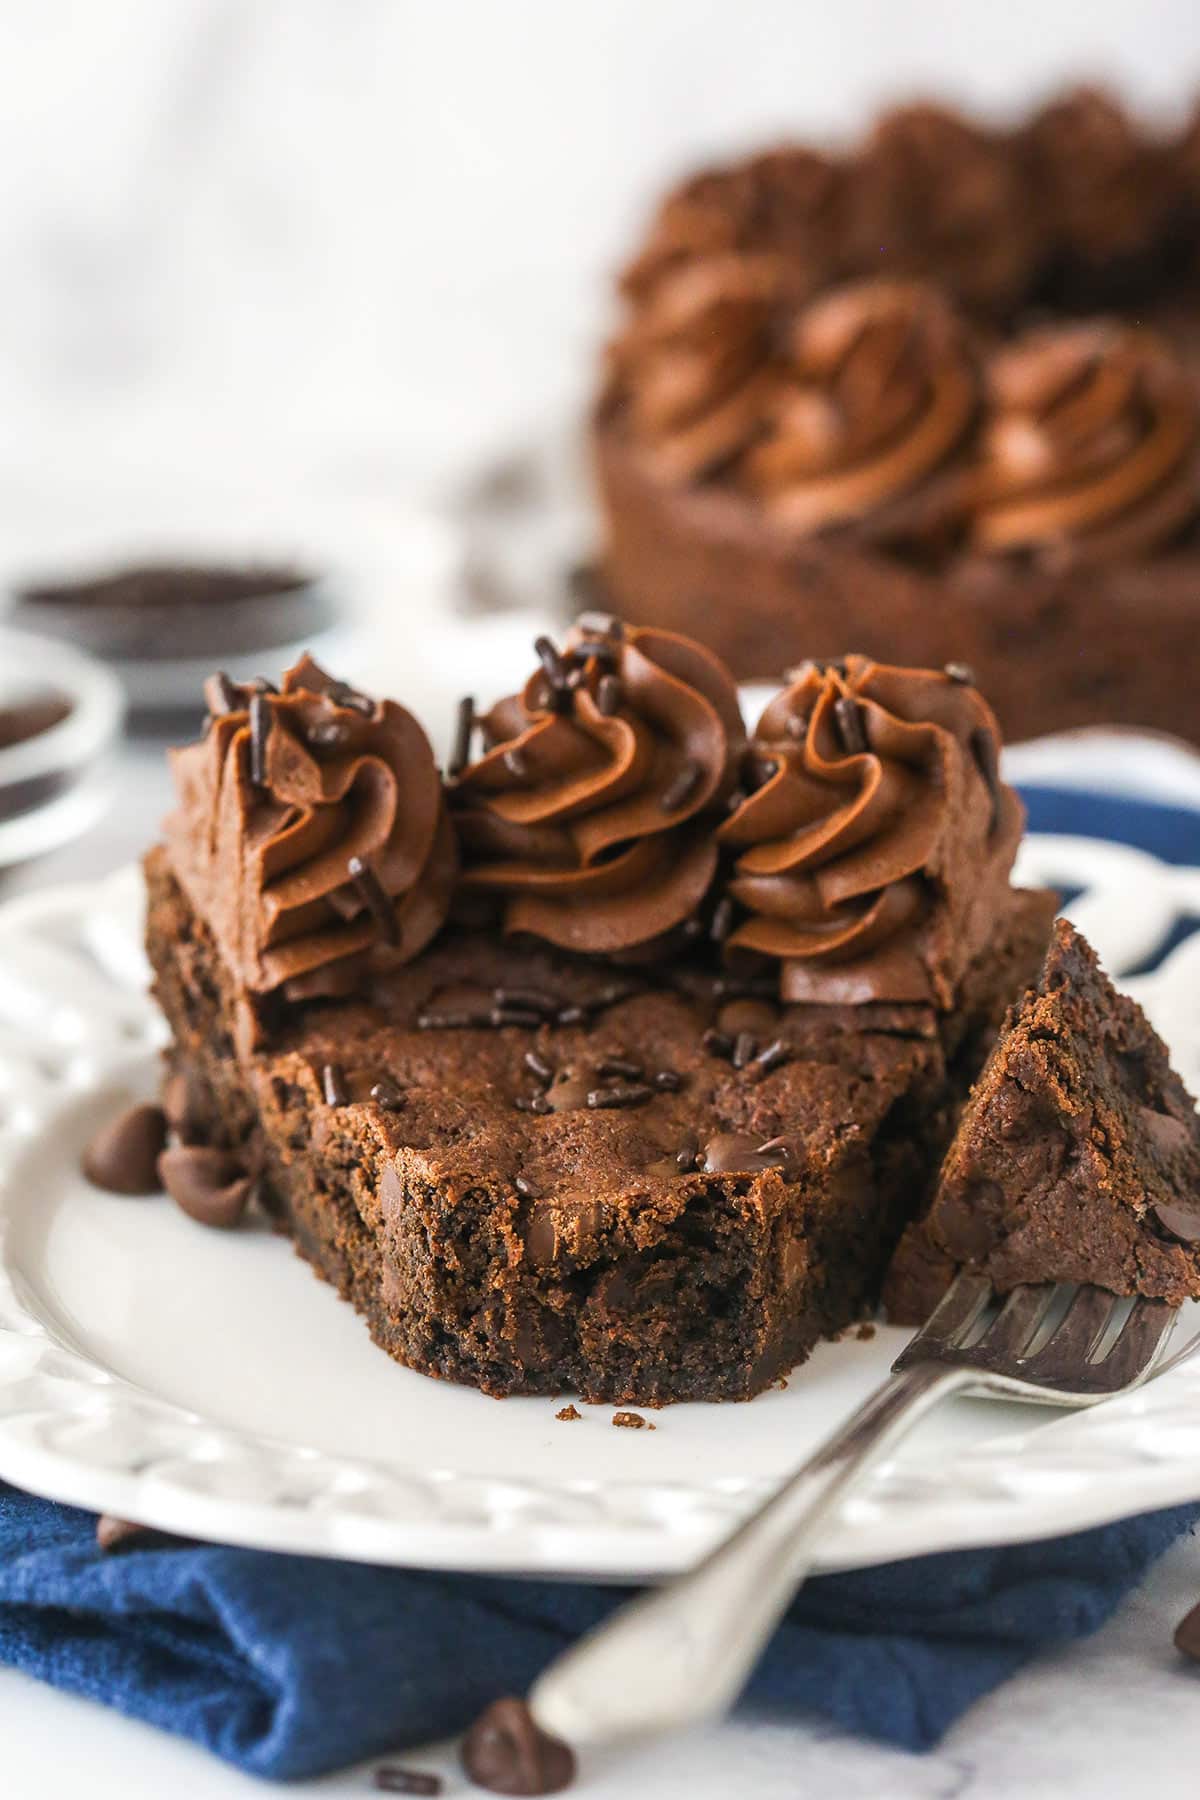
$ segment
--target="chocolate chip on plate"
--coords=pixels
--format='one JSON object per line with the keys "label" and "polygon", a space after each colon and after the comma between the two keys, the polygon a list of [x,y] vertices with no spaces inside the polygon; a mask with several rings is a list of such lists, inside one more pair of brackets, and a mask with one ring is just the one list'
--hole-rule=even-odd
{"label": "chocolate chip on plate", "polygon": [[468,1777],[478,1785],[503,1795],[538,1796],[559,1792],[569,1785],[576,1771],[576,1758],[568,1745],[544,1732],[536,1723],[525,1701],[509,1696],[493,1702],[466,1732],[460,1757]]}
{"label": "chocolate chip on plate", "polygon": [[157,1163],[167,1141],[167,1120],[164,1111],[158,1105],[140,1104],[127,1109],[104,1126],[93,1138],[85,1150],[82,1165],[85,1176],[96,1185],[110,1192],[126,1195],[144,1195],[158,1192],[160,1185]]}
{"label": "chocolate chip on plate", "polygon": [[245,1211],[254,1183],[237,1157],[226,1151],[202,1146],[181,1146],[163,1151],[158,1160],[158,1173],[163,1187],[188,1216],[205,1225],[227,1229],[237,1224]]}

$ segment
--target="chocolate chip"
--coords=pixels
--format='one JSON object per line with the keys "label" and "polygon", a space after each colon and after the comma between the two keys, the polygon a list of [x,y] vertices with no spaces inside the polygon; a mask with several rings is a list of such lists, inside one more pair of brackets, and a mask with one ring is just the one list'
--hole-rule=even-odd
{"label": "chocolate chip", "polygon": [[204,686],[205,697],[211,714],[217,715],[233,713],[241,708],[241,700],[239,690],[225,671],[217,671],[206,682]]}
{"label": "chocolate chip", "polygon": [[509,1696],[492,1703],[467,1731],[461,1753],[463,1767],[472,1781],[497,1793],[537,1797],[566,1789],[574,1777],[577,1762],[569,1746],[539,1729],[525,1701]]}
{"label": "chocolate chip", "polygon": [[560,1026],[573,1026],[587,1022],[588,1014],[585,1008],[577,1003],[562,1007],[556,1016],[555,1022]]}
{"label": "chocolate chip", "polygon": [[975,675],[971,667],[965,663],[952,661],[944,664],[944,673],[950,681],[962,685],[976,685]]}
{"label": "chocolate chip", "polygon": [[239,1222],[250,1199],[253,1183],[238,1158],[229,1152],[200,1146],[182,1146],[164,1150],[158,1158],[158,1174],[162,1185],[181,1210],[201,1224],[228,1230]]}
{"label": "chocolate chip", "polygon": [[109,1192],[131,1196],[159,1192],[158,1159],[166,1146],[168,1123],[164,1110],[157,1105],[141,1104],[130,1108],[108,1123],[92,1138],[83,1155],[82,1168],[87,1179]]}
{"label": "chocolate chip", "polygon": [[1154,1217],[1162,1229],[1183,1243],[1200,1243],[1200,1200],[1191,1204],[1181,1203],[1160,1203],[1151,1208]]}
{"label": "chocolate chip", "polygon": [[618,1056],[603,1057],[596,1065],[596,1073],[606,1077],[619,1077],[632,1081],[640,1081],[644,1074],[643,1065],[631,1059]]}
{"label": "chocolate chip", "polygon": [[661,796],[660,804],[664,812],[674,812],[686,805],[702,780],[704,772],[702,766],[692,759],[683,765]]}
{"label": "chocolate chip", "polygon": [[382,1765],[374,1771],[373,1781],[377,1790],[414,1796],[437,1796],[443,1791],[443,1782],[438,1775],[394,1765]]}
{"label": "chocolate chip", "polygon": [[380,1080],[371,1087],[368,1097],[385,1111],[394,1111],[403,1109],[406,1104],[406,1094],[388,1080]]}
{"label": "chocolate chip", "polygon": [[251,696],[249,707],[250,743],[249,767],[250,781],[257,787],[265,786],[266,779],[266,750],[273,717],[266,694],[258,690]]}
{"label": "chocolate chip", "polygon": [[616,1084],[590,1090],[586,1097],[586,1104],[589,1109],[595,1110],[624,1108],[640,1105],[653,1096],[653,1090],[649,1085],[639,1082],[630,1082],[626,1084]]}
{"label": "chocolate chip", "polygon": [[154,1535],[149,1527],[114,1515],[100,1514],[97,1520],[95,1535],[97,1547],[104,1553],[108,1554],[128,1546],[136,1540],[147,1538]]}
{"label": "chocolate chip", "polygon": [[771,1140],[765,1145],[758,1134],[736,1133],[717,1133],[704,1146],[703,1167],[705,1173],[755,1173],[777,1168],[787,1158],[775,1147],[783,1140]]}
{"label": "chocolate chip", "polygon": [[725,895],[718,902],[713,912],[708,933],[714,943],[722,943],[732,928],[734,916],[734,903],[731,896]]}
{"label": "chocolate chip", "polygon": [[517,1174],[514,1178],[514,1186],[519,1194],[527,1199],[537,1197],[538,1190],[525,1176]]}
{"label": "chocolate chip", "polygon": [[1200,1662],[1200,1605],[1197,1605],[1185,1616],[1176,1629],[1173,1640],[1175,1647],[1191,1660]]}
{"label": "chocolate chip", "polygon": [[734,1044],[731,1060],[735,1069],[742,1070],[755,1057],[757,1050],[757,1042],[751,1031],[743,1030],[738,1034]]}
{"label": "chocolate chip", "polygon": [[457,777],[470,761],[471,747],[476,722],[473,696],[465,696],[458,702],[454,740],[447,772],[451,777]]}
{"label": "chocolate chip", "polygon": [[345,747],[349,741],[350,733],[345,723],[335,719],[317,721],[307,728],[305,735],[310,746],[321,749],[339,749]]}
{"label": "chocolate chip", "polygon": [[492,996],[497,1007],[529,1010],[541,1013],[548,1019],[554,1018],[560,1009],[561,1001],[559,997],[539,989],[528,987],[497,987]]}
{"label": "chocolate chip", "polygon": [[603,676],[597,687],[595,699],[598,710],[605,716],[613,716],[618,712],[623,701],[624,691],[622,683],[616,675],[610,673]]}
{"label": "chocolate chip", "polygon": [[348,858],[347,871],[351,881],[364,904],[375,920],[385,941],[394,944],[398,942],[399,930],[395,909],[374,869],[359,856],[355,855]]}
{"label": "chocolate chip", "polygon": [[1185,1152],[1191,1143],[1194,1128],[1172,1114],[1162,1112],[1151,1106],[1139,1105],[1136,1115],[1153,1152],[1161,1159],[1169,1161]]}
{"label": "chocolate chip", "polygon": [[720,1031],[710,1027],[702,1034],[701,1041],[702,1047],[712,1055],[722,1057],[728,1057],[733,1049],[733,1040]]}
{"label": "chocolate chip", "polygon": [[683,1078],[676,1070],[665,1068],[655,1072],[652,1078],[652,1085],[661,1092],[679,1092],[683,1086]]}
{"label": "chocolate chip", "polygon": [[614,1413],[611,1422],[612,1426],[620,1428],[637,1429],[656,1429],[642,1415],[636,1412],[627,1410],[619,1410]]}
{"label": "chocolate chip", "polygon": [[987,788],[992,805],[990,830],[994,830],[998,822],[1000,809],[1000,779],[997,744],[993,733],[985,727],[978,727],[971,732],[970,745],[981,775]]}
{"label": "chocolate chip", "polygon": [[553,1079],[554,1071],[553,1067],[537,1050],[526,1050],[523,1059],[525,1066],[540,1080],[547,1082]]}
{"label": "chocolate chip", "polygon": [[786,1043],[781,1039],[776,1039],[759,1052],[755,1060],[756,1067],[764,1075],[779,1067],[789,1059],[790,1052]]}
{"label": "chocolate chip", "polygon": [[343,1073],[339,1065],[332,1063],[325,1063],[321,1071],[321,1082],[323,1095],[327,1105],[334,1108],[345,1106],[349,1098]]}
{"label": "chocolate chip", "polygon": [[842,695],[834,702],[833,711],[841,743],[846,753],[851,755],[865,753],[869,748],[859,704],[852,696]]}
{"label": "chocolate chip", "polygon": [[509,1027],[536,1030],[544,1023],[544,1016],[540,1013],[525,1009],[510,1007],[495,1007],[490,1011],[487,1022],[496,1029]]}

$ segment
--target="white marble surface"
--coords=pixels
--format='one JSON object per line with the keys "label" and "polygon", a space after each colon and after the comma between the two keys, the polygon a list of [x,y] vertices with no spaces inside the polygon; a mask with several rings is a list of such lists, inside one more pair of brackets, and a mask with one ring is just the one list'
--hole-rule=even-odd
{"label": "white marble surface", "polygon": [[[576,1790],[582,1800],[822,1800],[1061,1800],[1124,1800],[1143,1793],[1157,1800],[1193,1800],[1200,1763],[1200,1668],[1179,1659],[1170,1642],[1177,1619],[1200,1598],[1200,1540],[1175,1547],[1116,1618],[1090,1641],[1041,1657],[973,1709],[932,1753],[916,1756],[853,1740],[815,1723],[745,1718],[584,1767]],[[0,1671],[0,1740],[3,1744],[4,1792],[20,1800],[157,1800],[176,1793],[194,1800],[248,1800],[265,1792],[260,1782],[234,1773],[191,1747],[78,1699],[62,1696],[10,1671]],[[409,1750],[393,1760],[443,1773],[447,1796],[474,1794],[458,1774],[451,1747],[440,1746],[425,1754]],[[367,1767],[288,1790],[338,1800],[372,1791]]]}

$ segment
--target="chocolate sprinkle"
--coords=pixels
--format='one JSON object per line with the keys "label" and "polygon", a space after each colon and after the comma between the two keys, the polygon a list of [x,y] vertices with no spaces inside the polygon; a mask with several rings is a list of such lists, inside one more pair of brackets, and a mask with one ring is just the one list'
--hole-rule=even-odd
{"label": "chocolate sprinkle", "polygon": [[631,1082],[624,1084],[616,1084],[591,1090],[586,1095],[586,1105],[591,1110],[624,1108],[640,1105],[652,1097],[653,1089],[647,1084],[640,1082]]}
{"label": "chocolate sprinkle", "polygon": [[575,621],[576,629],[588,638],[596,637],[620,640],[623,635],[623,625],[615,615],[596,610],[585,610],[578,615]]}
{"label": "chocolate sprinkle", "polygon": [[530,987],[512,987],[502,986],[493,990],[493,999],[498,1007],[512,1007],[539,1012],[548,1019],[556,1016],[562,1003],[560,998],[545,991]]}
{"label": "chocolate sprinkle", "polygon": [[394,1765],[382,1765],[375,1770],[373,1780],[377,1790],[414,1796],[438,1796],[443,1790],[442,1778],[435,1774]]}
{"label": "chocolate sprinkle", "polygon": [[633,1081],[640,1081],[644,1074],[643,1065],[631,1059],[613,1056],[606,1057],[596,1064],[596,1073],[605,1076],[614,1076]]}
{"label": "chocolate sprinkle", "polygon": [[406,1095],[390,1081],[382,1080],[374,1084],[370,1090],[370,1098],[383,1109],[389,1111],[401,1110],[406,1105]]}
{"label": "chocolate sprinkle", "polygon": [[588,1018],[588,1013],[584,1007],[576,1003],[563,1007],[556,1016],[555,1022],[560,1026],[571,1026],[586,1023]]}
{"label": "chocolate sprinkle", "polygon": [[714,1028],[709,1028],[703,1034],[701,1038],[702,1047],[714,1056],[728,1057],[734,1048],[733,1041],[725,1034]]}
{"label": "chocolate sprinkle", "polygon": [[944,673],[948,679],[957,684],[964,685],[976,685],[975,673],[967,663],[951,661],[944,664]]}
{"label": "chocolate sprinkle", "polygon": [[332,1063],[325,1063],[322,1068],[321,1075],[322,1090],[326,1104],[332,1107],[342,1107],[348,1103],[348,1095],[342,1070],[339,1065]]}
{"label": "chocolate sprinkle", "polygon": [[734,903],[731,896],[726,895],[721,898],[713,912],[709,930],[709,934],[713,942],[720,943],[724,941],[732,928],[734,916]]}
{"label": "chocolate sprinkle", "polygon": [[702,779],[704,772],[702,766],[698,762],[688,761],[682,767],[662,795],[660,803],[663,810],[667,813],[677,811],[687,803]]}
{"label": "chocolate sprinkle", "polygon": [[256,691],[251,697],[249,705],[250,745],[249,771],[252,784],[262,788],[266,781],[266,748],[272,722],[272,714],[265,693]]}
{"label": "chocolate sprinkle", "polygon": [[526,1067],[540,1080],[548,1082],[553,1078],[554,1070],[551,1064],[535,1050],[526,1050],[523,1058]]}
{"label": "chocolate sprinkle", "polygon": [[[206,686],[210,689],[209,700],[210,709],[225,714],[230,714],[240,709],[240,698],[238,690],[227,673],[223,671],[217,671]],[[214,709],[212,704],[214,697],[218,706]]]}
{"label": "chocolate sprinkle", "polygon": [[603,676],[596,689],[595,702],[600,713],[605,716],[613,716],[618,712],[622,703],[624,691],[622,683],[616,675],[610,673]]}
{"label": "chocolate sprinkle", "polygon": [[522,1008],[497,1006],[492,1009],[486,1022],[496,1029],[509,1028],[507,1027],[536,1030],[544,1023],[544,1017],[541,1013]]}
{"label": "chocolate sprinkle", "polygon": [[775,1039],[772,1043],[761,1050],[755,1059],[755,1066],[764,1075],[774,1070],[789,1060],[789,1048],[782,1039]]}
{"label": "chocolate sprinkle", "polygon": [[677,1071],[667,1068],[656,1071],[652,1078],[652,1085],[661,1092],[679,1092],[683,1085],[683,1078]]}
{"label": "chocolate sprinkle", "polygon": [[398,942],[399,932],[394,908],[375,871],[361,858],[356,855],[349,857],[347,869],[350,878],[364,904],[375,919],[385,940],[393,945]]}
{"label": "chocolate sprinkle", "polygon": [[852,755],[865,753],[869,747],[858,702],[850,696],[842,695],[834,703],[833,710],[841,742],[846,753]]}
{"label": "chocolate sprinkle", "polygon": [[755,1058],[757,1050],[757,1042],[752,1033],[746,1029],[738,1033],[733,1047],[732,1056],[732,1061],[734,1068],[740,1070],[745,1068],[747,1064]]}
{"label": "chocolate sprinkle", "polygon": [[447,773],[453,777],[459,776],[470,761],[471,745],[476,722],[473,696],[467,695],[458,702],[454,740]]}
{"label": "chocolate sprinkle", "polygon": [[541,663],[550,691],[550,702],[553,710],[563,710],[570,705],[570,694],[567,685],[568,670],[560,651],[549,636],[541,635],[534,641],[534,649]]}

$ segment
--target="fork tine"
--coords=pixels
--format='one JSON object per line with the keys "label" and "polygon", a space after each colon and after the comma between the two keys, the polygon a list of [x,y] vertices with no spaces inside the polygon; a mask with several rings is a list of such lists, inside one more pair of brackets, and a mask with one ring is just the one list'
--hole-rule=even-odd
{"label": "fork tine", "polygon": [[1106,1330],[1114,1309],[1121,1302],[1113,1294],[1093,1286],[1081,1286],[1075,1294],[1065,1315],[1045,1345],[1028,1363],[1026,1373],[1033,1379],[1063,1377],[1086,1364]]}
{"label": "fork tine", "polygon": [[1105,1375],[1114,1386],[1131,1384],[1149,1369],[1178,1318],[1178,1310],[1159,1300],[1138,1299],[1102,1365]]}
{"label": "fork tine", "polygon": [[1031,1341],[1054,1300],[1057,1289],[1052,1285],[1020,1285],[1011,1291],[997,1317],[985,1333],[979,1346],[987,1355],[1017,1358]]}
{"label": "fork tine", "polygon": [[901,1353],[892,1366],[895,1373],[953,1348],[966,1336],[989,1302],[992,1290],[986,1277],[964,1271],[958,1274],[925,1324]]}

